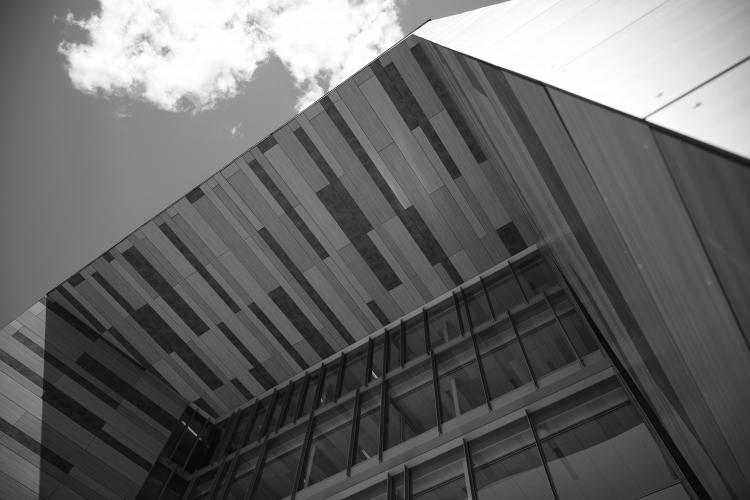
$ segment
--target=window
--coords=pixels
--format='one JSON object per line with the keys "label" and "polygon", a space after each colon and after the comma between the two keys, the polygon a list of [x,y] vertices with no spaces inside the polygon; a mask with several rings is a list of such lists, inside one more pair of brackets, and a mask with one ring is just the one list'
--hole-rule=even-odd
{"label": "window", "polygon": [[417,466],[411,470],[409,475],[411,484],[411,499],[416,500],[438,499],[443,500],[464,500],[468,498],[468,487],[464,472],[464,455],[463,448],[459,447]]}
{"label": "window", "polygon": [[468,288],[464,293],[467,303],[472,326],[476,330],[480,328],[492,319],[492,314],[490,310],[488,301],[481,283],[476,283]]}
{"label": "window", "polygon": [[487,278],[485,282],[489,297],[496,315],[501,314],[517,305],[524,303],[525,299],[518,282],[508,267]]}
{"label": "window", "polygon": [[342,395],[354,390],[364,384],[366,375],[365,371],[367,364],[367,344],[346,355],[346,362],[342,385]]}
{"label": "window", "polygon": [[351,434],[354,400],[351,399],[334,407],[315,417],[311,443],[304,466],[301,487],[307,487],[346,469],[348,460],[349,446]]}
{"label": "window", "polygon": [[243,452],[238,458],[233,481],[228,491],[227,500],[243,500],[245,494],[249,488],[258,462],[258,452],[259,448],[256,447],[248,451]]}
{"label": "window", "polygon": [[405,361],[408,362],[423,356],[426,354],[426,348],[424,324],[424,314],[420,313],[404,322],[405,348]]}
{"label": "window", "polygon": [[289,431],[269,441],[265,461],[261,473],[255,499],[260,500],[276,500],[290,495],[293,487],[307,426],[303,424],[295,427]]}
{"label": "window", "polygon": [[354,458],[353,463],[357,464],[379,454],[379,447],[380,412],[381,398],[381,385],[377,385],[369,390],[360,394],[360,405],[358,419],[358,431],[354,447]]}
{"label": "window", "polygon": [[481,360],[488,386],[490,397],[495,399],[532,381],[525,359],[511,327],[510,323],[507,318],[480,333],[476,336]]}
{"label": "window", "polygon": [[433,349],[448,341],[461,335],[461,330],[453,296],[450,296],[445,300],[429,309],[428,314],[429,335],[431,346]]}
{"label": "window", "polygon": [[531,307],[511,316],[513,323],[517,328],[533,371],[536,377],[539,378],[572,362],[576,361],[576,357],[565,334],[544,300],[533,303]]}
{"label": "window", "polygon": [[417,365],[406,370],[387,382],[386,423],[385,434],[386,432],[385,449],[389,448],[420,434],[436,426],[436,416],[431,364],[428,359]]}
{"label": "window", "polygon": [[447,421],[476,407],[486,403],[482,380],[473,345],[471,339],[467,339],[439,354],[437,360],[438,378],[441,408],[443,421]]}
{"label": "window", "polygon": [[550,486],[530,428],[525,418],[487,434],[469,443],[478,500],[510,499],[519,500],[553,500],[554,497]]}

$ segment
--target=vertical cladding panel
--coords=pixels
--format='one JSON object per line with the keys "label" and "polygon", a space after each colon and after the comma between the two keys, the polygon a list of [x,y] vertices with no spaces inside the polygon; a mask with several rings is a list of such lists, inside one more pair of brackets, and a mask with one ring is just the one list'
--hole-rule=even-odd
{"label": "vertical cladding panel", "polygon": [[[29,493],[34,496],[69,498],[116,497],[133,498],[185,405],[185,401],[159,379],[145,371],[101,338],[94,340],[79,332],[40,302],[2,331],[0,341],[5,369],[0,375],[0,446],[3,492],[13,491],[9,498],[20,498]],[[7,375],[8,370],[35,387],[44,387],[44,394],[31,392]],[[95,360],[97,368],[85,369],[75,359]],[[149,385],[148,395],[135,387],[139,382]],[[32,326],[32,331],[22,323]]]}

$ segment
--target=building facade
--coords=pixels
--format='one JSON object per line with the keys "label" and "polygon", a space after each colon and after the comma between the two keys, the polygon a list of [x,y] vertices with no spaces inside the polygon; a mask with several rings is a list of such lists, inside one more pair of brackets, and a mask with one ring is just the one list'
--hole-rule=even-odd
{"label": "building facade", "polygon": [[750,189],[748,170],[750,7],[746,2],[517,0],[427,23],[79,271],[1,331],[1,496],[11,498],[620,498],[624,499],[745,498],[750,492],[750,319],[744,298],[750,288],[750,245],[745,217]]}

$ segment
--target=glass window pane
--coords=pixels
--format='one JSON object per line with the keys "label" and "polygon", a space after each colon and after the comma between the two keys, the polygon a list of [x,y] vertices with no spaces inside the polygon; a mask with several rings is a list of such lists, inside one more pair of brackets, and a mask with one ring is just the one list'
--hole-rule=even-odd
{"label": "glass window pane", "polygon": [[326,368],[325,377],[323,381],[323,388],[321,392],[320,401],[317,407],[320,408],[332,401],[334,401],[337,396],[336,391],[339,372],[340,359],[337,359],[327,365]]}
{"label": "glass window pane", "polygon": [[402,337],[401,332],[401,326],[399,325],[388,331],[389,352],[388,367],[389,372],[401,366],[401,356],[402,348],[401,341]]}
{"label": "glass window pane", "polygon": [[218,468],[214,468],[205,472],[197,478],[192,490],[190,497],[193,500],[203,499],[208,498],[214,477],[217,472]]}
{"label": "glass window pane", "polygon": [[373,348],[372,371],[370,374],[370,379],[373,380],[377,379],[383,376],[384,348],[385,335],[382,335],[373,341]]}
{"label": "glass window pane", "polygon": [[498,316],[517,305],[522,304],[525,300],[518,282],[508,267],[499,271],[485,280],[488,294],[496,314]]}
{"label": "glass window pane", "polygon": [[458,316],[456,311],[454,298],[451,296],[437,305],[432,307],[428,312],[429,335],[431,344],[433,349],[445,343],[461,334]]}
{"label": "glass window pane", "polygon": [[314,427],[311,444],[307,457],[302,483],[302,488],[309,486],[346,469],[352,423],[354,400],[350,399],[346,402],[335,406],[321,415],[315,417]]}
{"label": "glass window pane", "polygon": [[519,264],[514,264],[514,269],[520,283],[528,297],[532,297],[557,284],[550,268],[541,256],[538,255]]}
{"label": "glass window pane", "polygon": [[554,498],[549,484],[530,429],[524,418],[470,442],[470,448],[478,496],[478,500],[492,500],[500,498],[514,500],[550,500]]}
{"label": "glass window pane", "polygon": [[268,407],[272,401],[272,396],[266,398],[263,400],[256,403],[258,407],[247,442],[247,443],[251,443],[263,438],[263,429],[267,414]]}
{"label": "glass window pane", "polygon": [[576,357],[571,348],[562,330],[556,320],[551,319],[527,332],[519,332],[533,371],[537,377],[541,377],[572,362],[576,361]]}
{"label": "glass window pane", "polygon": [[228,459],[224,464],[219,475],[218,481],[216,483],[214,496],[221,491],[224,486],[229,480],[229,476],[228,472],[231,467],[232,460]]}
{"label": "glass window pane", "polygon": [[414,468],[410,471],[411,491],[413,499],[465,500],[468,496],[466,487],[467,483],[464,476],[464,456],[463,447],[456,448]]}
{"label": "glass window pane", "polygon": [[632,499],[674,482],[676,478],[664,459],[657,445],[632,405],[628,403],[613,410],[546,439],[542,443],[543,451],[548,462],[551,475],[561,499]]}
{"label": "glass window pane", "polygon": [[243,446],[243,441],[247,434],[249,428],[252,422],[253,412],[253,406],[251,406],[243,410],[242,410],[233,434],[230,438],[227,447],[225,455],[230,453]]}
{"label": "glass window pane", "polygon": [[426,350],[424,324],[424,317],[421,313],[405,321],[405,330],[406,352],[406,362],[409,362],[426,354]]}
{"label": "glass window pane", "polygon": [[292,395],[287,409],[286,414],[282,423],[282,427],[294,422],[295,418],[300,402],[302,395],[302,391],[304,384],[304,379],[300,379],[295,381],[293,386]]}
{"label": "glass window pane", "polygon": [[491,313],[487,299],[483,289],[481,283],[477,283],[470,287],[465,291],[465,295],[468,306],[472,326],[476,330],[480,328],[492,319]]}
{"label": "glass window pane", "polygon": [[386,449],[407,440],[436,426],[434,391],[432,376],[431,363],[427,360],[399,374],[388,382],[388,394],[386,408]]}
{"label": "glass window pane", "polygon": [[260,500],[276,500],[289,496],[291,493],[305,435],[307,424],[297,425],[297,426],[273,439],[269,443],[266,459],[261,474],[255,499]]}
{"label": "glass window pane", "polygon": [[677,484],[646,496],[638,500],[689,500],[691,497],[687,493],[681,484]]}
{"label": "glass window pane", "polygon": [[360,409],[358,434],[356,438],[354,462],[356,464],[378,455],[379,441],[381,390],[380,386],[376,386],[365,392],[360,394]]}
{"label": "glass window pane", "polygon": [[345,498],[345,500],[387,500],[387,481],[383,481]]}
{"label": "glass window pane", "polygon": [[593,334],[589,328],[573,306],[568,298],[562,291],[549,297],[554,309],[578,353],[582,356],[597,351],[599,348]]}
{"label": "glass window pane", "polygon": [[303,417],[307,415],[312,411],[313,405],[315,401],[316,393],[320,377],[320,369],[310,374],[309,381],[306,390],[304,404],[301,412],[300,417]]}
{"label": "glass window pane", "polygon": [[476,407],[485,403],[484,391],[480,373],[471,339],[466,340],[444,352],[440,353],[437,359],[438,365],[438,377],[443,421],[447,421]]}
{"label": "glass window pane", "polygon": [[269,433],[276,431],[280,424],[281,414],[285,405],[289,388],[288,386],[278,390],[277,395],[270,418],[268,427],[267,428]]}
{"label": "glass window pane", "polygon": [[243,453],[239,456],[233,481],[228,491],[227,500],[242,500],[249,487],[252,480],[255,469],[257,465],[259,446]]}
{"label": "glass window pane", "polygon": [[405,490],[404,486],[403,473],[399,473],[392,478],[391,490],[392,494],[391,498],[394,500],[405,500]]}
{"label": "glass window pane", "polygon": [[520,347],[512,330],[509,321],[506,319],[477,335],[477,340],[480,356],[485,373],[491,398],[496,398],[528,383],[532,380]]}
{"label": "glass window pane", "polygon": [[347,393],[363,385],[365,381],[365,373],[367,362],[367,344],[346,356],[346,366],[342,386],[342,395]]}

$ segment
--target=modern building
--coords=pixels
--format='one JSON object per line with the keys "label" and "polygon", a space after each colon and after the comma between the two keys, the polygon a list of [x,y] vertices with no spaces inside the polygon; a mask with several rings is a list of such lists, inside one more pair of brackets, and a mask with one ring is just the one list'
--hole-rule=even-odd
{"label": "modern building", "polygon": [[750,499],[750,224],[750,3],[745,1],[635,0],[515,0],[427,23],[51,291],[3,330],[0,342],[0,498],[374,499]]}

